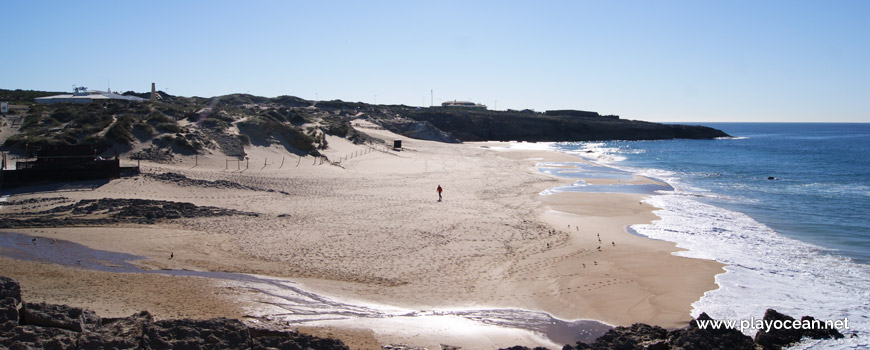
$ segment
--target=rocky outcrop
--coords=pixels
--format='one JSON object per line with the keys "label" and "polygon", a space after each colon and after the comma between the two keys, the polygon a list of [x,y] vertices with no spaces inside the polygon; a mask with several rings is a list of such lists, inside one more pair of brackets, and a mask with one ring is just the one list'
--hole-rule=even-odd
{"label": "rocky outcrop", "polygon": [[[769,333],[760,330],[754,339],[733,328],[723,328],[715,329],[711,327],[703,328],[699,326],[699,322],[713,321],[706,313],[702,313],[685,328],[671,331],[670,332],[660,327],[643,324],[635,324],[630,327],[617,327],[609,331],[590,344],[579,342],[573,345],[565,345],[562,350],[579,350],[584,349],[603,350],[607,349],[682,350],[731,350],[780,349],[799,341],[804,337],[811,337],[815,339],[832,338],[843,338],[842,334],[833,329],[827,330],[817,330],[795,333],[777,329]],[[772,310],[767,310],[764,320],[795,320]],[[804,319],[813,319],[805,315]]]}
{"label": "rocky outcrop", "polygon": [[98,329],[101,323],[100,317],[96,315],[93,311],[76,308],[65,305],[58,305],[42,303],[26,303],[21,312],[21,318],[20,322],[27,325],[52,328],[59,328],[77,332],[90,331]]}
{"label": "rocky outcrop", "polygon": [[58,328],[42,327],[30,325],[20,325],[8,331],[3,331],[0,335],[0,346],[4,346],[10,349],[25,349],[29,350],[46,349],[57,349],[62,350],[71,349],[77,349],[78,333],[64,329]]}
{"label": "rocky outcrop", "polygon": [[248,329],[241,321],[222,318],[208,320],[192,320],[188,319],[178,320],[166,320],[149,323],[145,327],[142,343],[142,349],[198,349],[203,348],[226,349],[251,349]]}
{"label": "rocky outcrop", "polygon": [[108,225],[122,223],[153,224],[159,221],[186,218],[192,218],[226,216],[258,216],[258,213],[207,206],[198,206],[191,203],[140,199],[103,198],[81,200],[71,204],[58,206],[45,211],[8,214],[0,224],[0,228],[47,227],[90,225]]}
{"label": "rocky outcrop", "polygon": [[153,322],[153,317],[146,310],[128,317],[103,319],[100,328],[94,331],[83,332],[80,336],[78,342],[79,349],[93,350],[100,349],[139,349],[141,344],[146,326]]}
{"label": "rocky outcrop", "polygon": [[0,349],[75,349],[88,350],[111,349],[276,349],[349,350],[340,340],[319,338],[298,333],[294,331],[251,328],[238,320],[222,318],[203,320],[193,320],[187,319],[154,321],[151,315],[144,311],[125,318],[101,318],[91,311],[70,306],[41,303],[21,303],[19,286],[16,281],[0,276]]}
{"label": "rocky outcrop", "polygon": [[19,284],[15,281],[11,279],[6,277],[0,276],[0,300],[8,297],[20,301],[21,299],[20,292],[20,288]]}
{"label": "rocky outcrop", "polygon": [[[834,328],[794,329],[791,327],[772,327],[769,331],[766,329],[759,330],[755,336],[755,342],[761,346],[766,350],[771,349],[780,349],[794,343],[799,342],[802,338],[806,337],[814,339],[839,339],[845,336]],[[772,309],[767,309],[762,321],[766,324],[793,324],[796,320],[789,316],[780,313]],[[812,316],[803,316],[799,322],[812,324],[815,320]]]}
{"label": "rocky outcrop", "polygon": [[403,117],[418,121],[431,123],[434,127],[448,133],[462,141],[520,141],[543,142],[578,141],[687,139],[710,139],[730,136],[720,130],[701,126],[663,124],[606,117],[579,117],[561,114],[549,115],[513,112],[464,110],[444,108],[431,108],[406,112]]}

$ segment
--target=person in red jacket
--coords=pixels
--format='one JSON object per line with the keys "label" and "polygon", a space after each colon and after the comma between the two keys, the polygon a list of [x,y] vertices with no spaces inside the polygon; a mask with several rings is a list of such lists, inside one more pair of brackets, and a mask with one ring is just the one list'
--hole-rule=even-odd
{"label": "person in red jacket", "polygon": [[439,197],[439,201],[443,200],[442,199],[442,192],[443,190],[441,186],[439,185],[438,184],[437,191]]}

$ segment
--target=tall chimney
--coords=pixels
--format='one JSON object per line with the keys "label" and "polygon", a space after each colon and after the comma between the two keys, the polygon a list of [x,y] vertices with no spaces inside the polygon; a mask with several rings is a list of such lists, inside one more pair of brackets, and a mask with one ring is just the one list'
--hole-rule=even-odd
{"label": "tall chimney", "polygon": [[151,90],[151,94],[150,99],[151,101],[155,101],[156,95],[155,84],[156,83],[152,82]]}

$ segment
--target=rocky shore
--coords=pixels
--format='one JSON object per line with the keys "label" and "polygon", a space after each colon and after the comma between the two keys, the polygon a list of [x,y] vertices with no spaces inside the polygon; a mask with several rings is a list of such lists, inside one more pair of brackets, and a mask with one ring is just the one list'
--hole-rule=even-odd
{"label": "rocky shore", "polygon": [[[23,302],[19,284],[14,280],[0,276],[0,347],[12,349],[287,349],[344,350],[349,349],[341,340],[315,337],[288,330],[251,327],[236,319],[218,318],[203,320],[181,319],[156,321],[146,310],[124,318],[101,318],[92,311],[65,305]],[[627,327],[616,327],[589,344],[580,342],[563,346],[563,350],[603,349],[646,349],[650,350],[685,349],[728,349],[732,350],[781,349],[806,338],[819,339],[844,338],[843,334],[834,329],[796,330],[776,329],[758,331],[754,339],[734,329],[703,329],[699,323],[713,320],[703,313],[686,328],[670,331],[660,327],[640,323]],[[769,308],[762,319],[766,322],[795,320]],[[528,347],[517,346],[501,350],[528,350]],[[400,345],[387,345],[384,349],[408,348]],[[804,316],[801,320],[813,320],[812,316]],[[459,349],[443,344],[442,348]]]}
{"label": "rocky shore", "polygon": [[181,319],[155,321],[151,314],[145,311],[123,318],[101,318],[92,311],[68,306],[42,303],[31,303],[22,301],[18,283],[6,277],[0,277],[0,348],[19,349],[297,349],[348,350],[347,346],[340,340],[314,337],[292,331],[250,327],[238,320],[222,318],[203,320]]}
{"label": "rocky shore", "polygon": [[[157,200],[135,199],[121,199],[109,198],[81,200],[68,204],[69,200],[64,197],[51,197],[35,201],[31,200],[7,202],[9,206],[17,206],[26,207],[28,211],[7,214],[0,224],[0,228],[53,227],[99,225],[106,225],[123,223],[146,224],[153,224],[159,221],[175,219],[240,215],[245,216],[258,216],[258,213],[240,211],[209,206],[198,206],[191,203]],[[39,210],[41,207],[50,207],[50,209]]]}
{"label": "rocky shore", "polygon": [[[833,328],[827,329],[803,330],[783,329],[759,330],[754,338],[750,337],[735,329],[727,328],[716,329],[699,327],[699,323],[713,321],[706,313],[702,313],[697,319],[691,322],[689,326],[678,330],[669,331],[661,327],[638,323],[628,327],[618,327],[611,330],[590,344],[579,342],[573,345],[565,345],[562,350],[602,349],[637,349],[660,350],[696,349],[749,350],[761,349],[768,350],[780,349],[796,343],[805,338],[819,339],[844,338],[843,334]],[[779,313],[772,309],[768,309],[763,318],[763,322],[788,321],[794,321],[794,318]],[[804,316],[801,320],[814,320],[809,316]]]}

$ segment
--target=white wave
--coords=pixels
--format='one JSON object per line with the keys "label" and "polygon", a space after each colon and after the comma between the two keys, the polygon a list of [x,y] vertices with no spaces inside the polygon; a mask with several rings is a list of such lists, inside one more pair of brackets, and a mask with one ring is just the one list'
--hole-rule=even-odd
{"label": "white wave", "polygon": [[[831,254],[823,248],[785,237],[744,214],[705,204],[682,195],[660,195],[647,198],[646,202],[659,208],[656,213],[661,219],[650,224],[631,226],[636,232],[649,237],[675,242],[678,247],[688,249],[674,254],[689,257],[716,260],[726,265],[726,273],[715,276],[719,289],[707,292],[701,299],[693,304],[692,316],[698,316],[702,311],[717,319],[751,320],[761,318],[768,307],[795,317],[810,315],[822,320],[841,320],[848,317],[850,329],[841,331],[845,333],[856,332],[860,337],[842,341],[825,341],[823,347],[848,348],[870,345],[870,267],[855,263],[848,259]],[[755,330],[745,330],[751,336]]]}
{"label": "white wave", "polygon": [[608,147],[606,143],[602,142],[581,142],[577,143],[562,143],[561,145],[568,147],[580,147],[576,149],[563,148],[559,150],[569,154],[575,155],[604,164],[608,164],[620,162],[628,159],[624,156],[620,155],[620,149],[617,147]]}
{"label": "white wave", "polygon": [[[672,193],[648,197],[645,201],[659,209],[655,213],[661,218],[648,225],[633,225],[632,229],[645,236],[670,241],[687,250],[674,253],[675,255],[719,261],[726,265],[724,273],[717,275],[715,279],[719,289],[709,291],[693,305],[692,316],[697,317],[702,311],[717,319],[751,320],[761,318],[768,307],[797,318],[807,314],[821,320],[849,320],[849,329],[840,330],[848,337],[840,340],[806,340],[793,348],[800,349],[870,349],[870,266],[858,264],[821,247],[785,237],[744,214],[699,202],[697,198],[711,198],[729,200],[733,198],[687,184],[681,179],[688,175],[660,169],[646,168],[640,169],[620,165],[619,149],[600,143],[586,143],[580,151],[568,151],[621,170],[661,180],[676,188]],[[838,194],[848,190],[863,194],[867,188],[839,188],[831,186],[825,190]],[[756,330],[744,330],[748,335],[753,336]],[[851,333],[855,333],[858,337],[850,338]]]}
{"label": "white wave", "polygon": [[509,149],[524,150],[549,150],[553,149],[554,142],[527,142],[509,142]]}

